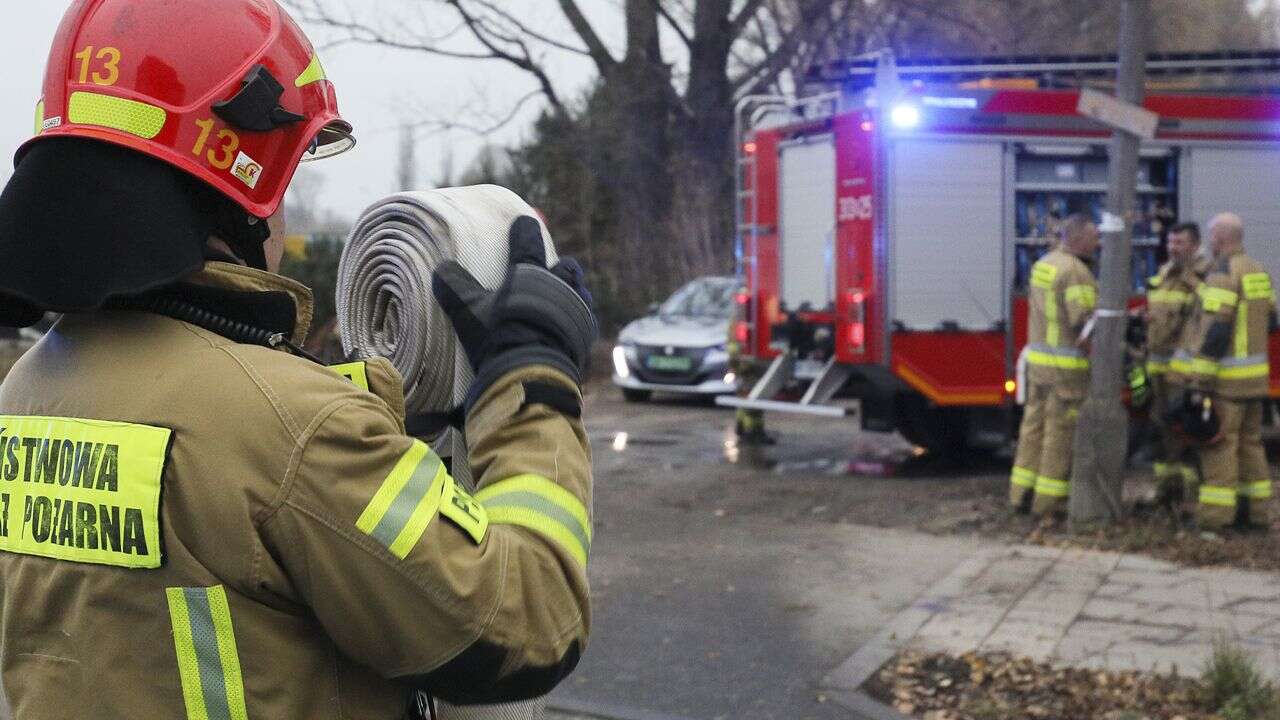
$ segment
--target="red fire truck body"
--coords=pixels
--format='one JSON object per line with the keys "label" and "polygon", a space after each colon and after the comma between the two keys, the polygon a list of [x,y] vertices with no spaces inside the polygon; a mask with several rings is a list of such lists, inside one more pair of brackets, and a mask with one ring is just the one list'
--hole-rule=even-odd
{"label": "red fire truck body", "polygon": [[[756,128],[744,128],[739,169],[741,271],[746,283],[734,334],[750,356],[774,363],[748,399],[726,399],[723,404],[833,414],[843,411],[825,400],[850,395],[861,399],[864,425],[884,429],[894,425],[918,443],[951,446],[1012,404],[1016,359],[1026,337],[1025,277],[1064,214],[1080,211],[1100,213],[1106,188],[1109,129],[1077,113],[1079,89],[1030,89],[992,87],[999,82],[907,83],[882,104],[874,87],[840,93],[808,106],[807,117],[756,110]],[[1216,212],[1233,211],[1245,218],[1247,250],[1280,278],[1280,99],[1259,95],[1156,94],[1144,103],[1161,118],[1156,138],[1143,144],[1135,225],[1134,302],[1162,259],[1160,232],[1176,219],[1205,223]],[[1272,395],[1280,395],[1280,362],[1272,361]],[[778,402],[804,392],[794,380],[812,381],[800,402]],[[1273,335],[1273,357],[1280,346]]]}

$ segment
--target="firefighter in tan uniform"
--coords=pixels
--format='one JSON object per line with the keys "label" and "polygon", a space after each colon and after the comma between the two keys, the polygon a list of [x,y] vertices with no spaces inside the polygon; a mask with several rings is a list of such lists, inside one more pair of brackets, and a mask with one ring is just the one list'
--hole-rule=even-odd
{"label": "firefighter in tan uniform", "polygon": [[88,0],[72,4],[54,42],[36,139],[19,149],[16,171],[0,196],[0,323],[25,327],[50,310],[65,314],[0,385],[0,681],[14,717],[25,720],[318,718],[384,720],[429,715],[429,695],[462,704],[512,701],[544,694],[574,668],[590,626],[586,564],[592,540],[590,459],[580,411],[579,380],[594,326],[575,263],[546,268],[538,222],[524,217],[513,226],[510,276],[499,293],[489,293],[457,265],[442,265],[432,288],[478,374],[462,413],[477,491],[462,488],[430,447],[406,435],[401,381],[387,361],[375,358],[336,371],[286,351],[301,345],[313,311],[309,290],[275,274],[283,247],[277,209],[303,154],[323,157],[350,144],[350,127],[338,117],[333,90],[306,39],[273,0],[186,0],[182,3]]}
{"label": "firefighter in tan uniform", "polygon": [[1199,450],[1202,479],[1197,516],[1198,524],[1207,530],[1232,525],[1242,500],[1247,504],[1246,522],[1265,526],[1273,484],[1261,436],[1264,403],[1269,391],[1268,334],[1276,306],[1270,277],[1262,266],[1244,253],[1242,220],[1236,215],[1227,213],[1214,217],[1209,226],[1213,265],[1198,293],[1198,300],[1184,346],[1179,349],[1172,362],[1172,369],[1185,377],[1191,392],[1208,393],[1220,424],[1220,437]]}
{"label": "firefighter in tan uniform", "polygon": [[1196,293],[1209,269],[1209,260],[1199,254],[1201,243],[1199,227],[1194,223],[1183,223],[1172,227],[1168,237],[1168,261],[1150,281],[1147,296],[1146,326],[1147,349],[1146,372],[1152,386],[1151,419],[1158,435],[1156,457],[1153,467],[1158,495],[1162,502],[1177,506],[1197,488],[1199,477],[1189,447],[1169,425],[1166,418],[1183,396],[1184,386],[1177,375],[1170,375],[1170,363],[1184,333],[1198,297]]}
{"label": "firefighter in tan uniform", "polygon": [[1028,344],[1025,350],[1027,366],[1027,396],[1011,478],[1010,501],[1016,511],[1046,515],[1063,511],[1069,494],[1069,472],[1075,423],[1087,388],[1089,371],[1086,339],[1080,335],[1096,304],[1096,281],[1089,264],[1098,246],[1099,232],[1090,218],[1076,213],[1065,220],[1060,244],[1033,266],[1029,286]]}

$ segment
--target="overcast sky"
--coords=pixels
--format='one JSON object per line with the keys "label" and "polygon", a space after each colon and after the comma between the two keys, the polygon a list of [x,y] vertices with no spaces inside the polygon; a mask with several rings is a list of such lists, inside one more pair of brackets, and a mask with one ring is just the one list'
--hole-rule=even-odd
{"label": "overcast sky", "polygon": [[[355,125],[359,144],[353,152],[308,166],[323,176],[323,199],[340,213],[353,218],[370,203],[394,190],[401,121],[417,117],[427,107],[442,115],[458,114],[463,121],[485,123],[456,108],[487,106],[496,113],[535,87],[530,78],[502,63],[456,60],[361,45],[344,45],[325,49],[321,54],[329,76],[337,86],[340,107],[345,117]],[[0,119],[0,181],[8,181],[13,151],[32,134],[32,119],[50,43],[69,0],[41,0],[37,2],[9,2],[0,32],[0,92],[6,100]],[[441,176],[441,155],[451,147],[456,172],[463,170],[486,141],[466,132],[456,131],[421,139],[418,150],[418,177],[422,185]],[[566,53],[548,53],[548,62],[563,94],[570,95],[590,81],[594,71],[589,61]],[[595,6],[595,18],[603,35],[616,42],[619,21],[613,2],[593,1],[583,7]],[[508,144],[519,140],[540,108],[531,102],[517,121],[488,141]],[[541,19],[547,29],[556,31],[560,17],[549,0],[514,0],[510,5],[547,10],[530,15]],[[346,5],[359,9],[393,5],[389,0],[347,0]],[[320,46],[324,41],[324,31],[309,28]]]}

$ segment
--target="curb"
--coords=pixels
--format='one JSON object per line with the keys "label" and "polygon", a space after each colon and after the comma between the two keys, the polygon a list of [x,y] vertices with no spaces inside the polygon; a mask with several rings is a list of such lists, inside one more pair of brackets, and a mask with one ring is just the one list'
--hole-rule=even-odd
{"label": "curb", "polygon": [[568,697],[556,697],[547,701],[547,711],[585,716],[594,720],[692,720],[687,718],[608,703],[596,702]]}
{"label": "curb", "polygon": [[862,691],[836,692],[831,696],[835,703],[852,712],[854,717],[858,720],[909,720],[911,719],[890,707],[874,699]]}

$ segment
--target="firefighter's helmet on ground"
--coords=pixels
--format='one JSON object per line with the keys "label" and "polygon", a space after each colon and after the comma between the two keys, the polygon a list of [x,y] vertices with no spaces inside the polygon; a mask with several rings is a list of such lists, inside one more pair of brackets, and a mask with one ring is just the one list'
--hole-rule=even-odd
{"label": "firefighter's helmet on ground", "polygon": [[141,292],[176,280],[200,267],[208,234],[218,234],[250,265],[262,266],[261,245],[269,233],[263,220],[276,213],[301,160],[334,155],[353,146],[352,127],[339,115],[334,88],[305,34],[274,0],[188,0],[178,3],[119,0],[77,0],[67,12],[54,38],[35,115],[34,136],[16,152],[14,176],[0,199],[0,265],[7,268],[0,289],[7,301],[0,321],[13,325],[31,324],[44,311],[96,310],[110,297]]}

